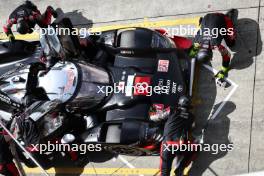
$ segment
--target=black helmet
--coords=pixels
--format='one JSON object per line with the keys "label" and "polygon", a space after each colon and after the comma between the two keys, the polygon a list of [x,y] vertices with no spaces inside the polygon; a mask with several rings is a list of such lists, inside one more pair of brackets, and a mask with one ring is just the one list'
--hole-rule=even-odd
{"label": "black helmet", "polygon": [[196,58],[198,62],[202,62],[203,63],[208,61],[212,59],[213,55],[210,43],[210,41],[206,40],[208,41],[204,41],[199,50],[197,54],[197,57]]}
{"label": "black helmet", "polygon": [[27,22],[23,19],[21,20],[19,20],[17,24],[17,32],[19,32],[21,34],[25,34],[29,32],[30,30],[29,31],[29,26]]}

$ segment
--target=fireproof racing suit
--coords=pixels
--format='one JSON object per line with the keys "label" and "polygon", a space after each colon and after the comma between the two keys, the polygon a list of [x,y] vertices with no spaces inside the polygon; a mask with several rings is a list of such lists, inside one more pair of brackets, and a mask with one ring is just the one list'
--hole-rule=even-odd
{"label": "fireproof racing suit", "polygon": [[[204,17],[200,19],[200,29],[196,34],[193,47],[190,53],[190,57],[194,57],[197,52],[198,52],[200,47],[201,47],[206,43],[208,44],[210,49],[215,49],[219,51],[222,57],[222,68],[217,77],[222,78],[226,75],[229,70],[230,61],[231,59],[231,55],[229,51],[227,50],[227,46],[231,47],[235,44],[236,34],[236,33],[232,19],[227,15],[220,13],[211,13],[204,16]],[[236,9],[232,9],[231,12],[235,10]],[[222,41],[224,40],[225,42]]]}
{"label": "fireproof racing suit", "polygon": [[55,19],[57,16],[57,14],[55,10],[50,6],[48,6],[46,10],[42,15],[40,12],[37,8],[32,2],[28,1],[25,2],[25,3],[17,7],[10,15],[6,25],[5,24],[3,28],[6,35],[11,39],[9,40],[14,40],[14,37],[11,29],[13,25],[13,24],[17,24],[20,28],[20,25],[22,29],[18,28],[18,32],[22,34],[31,33],[33,32],[32,27],[33,29],[37,23],[41,28],[44,28],[48,26],[51,22],[52,15]]}
{"label": "fireproof racing suit", "polygon": [[[184,168],[186,167],[195,159],[196,155],[196,151],[187,151],[173,150],[175,149],[181,145],[188,142],[192,142],[189,132],[192,126],[193,122],[193,115],[187,111],[187,109],[183,110],[178,110],[175,112],[169,115],[164,127],[164,137],[163,141],[161,145],[160,156],[160,166],[161,176],[169,176],[171,171],[173,161],[177,156],[177,162],[180,162],[180,164],[177,164],[177,168],[175,170],[175,175],[179,176],[183,175]],[[181,157],[184,158],[180,161],[179,161]]]}

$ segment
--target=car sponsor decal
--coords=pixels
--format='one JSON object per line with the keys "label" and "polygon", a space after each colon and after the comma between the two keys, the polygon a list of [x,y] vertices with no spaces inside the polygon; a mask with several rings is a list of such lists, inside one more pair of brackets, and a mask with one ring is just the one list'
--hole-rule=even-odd
{"label": "car sponsor decal", "polygon": [[169,64],[169,60],[159,60],[158,63],[158,67],[157,71],[160,72],[168,72]]}
{"label": "car sponsor decal", "polygon": [[164,108],[164,104],[153,104],[153,107],[158,111],[162,111]]}
{"label": "car sponsor decal", "polygon": [[150,111],[149,112],[149,118],[153,121],[160,121],[168,117],[170,113],[170,106],[166,106],[163,104],[153,104]]}
{"label": "car sponsor decal", "polygon": [[132,96],[133,91],[133,87],[134,79],[135,75],[128,75],[127,80],[126,89],[125,93],[126,91],[126,96]]}
{"label": "car sponsor decal", "polygon": [[151,77],[143,76],[137,76],[136,78],[135,76],[134,87],[134,95],[148,95],[149,91],[150,81],[151,83]]}

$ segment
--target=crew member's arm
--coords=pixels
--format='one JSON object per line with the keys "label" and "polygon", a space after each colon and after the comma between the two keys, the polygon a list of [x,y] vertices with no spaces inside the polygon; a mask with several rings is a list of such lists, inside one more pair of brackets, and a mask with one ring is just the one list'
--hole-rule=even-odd
{"label": "crew member's arm", "polygon": [[48,6],[45,12],[42,14],[38,11],[33,12],[34,16],[34,18],[35,18],[38,25],[43,28],[47,28],[51,23],[52,15],[54,18],[58,18],[56,17],[58,16],[56,10],[54,10],[54,8],[50,6]]}
{"label": "crew member's arm", "polygon": [[6,25],[4,25],[3,29],[7,36],[8,36],[9,40],[13,41],[14,39],[15,41],[15,37],[14,36],[11,27],[12,29],[13,24],[16,24],[17,22],[18,21],[14,18],[11,18],[10,20],[9,18]]}
{"label": "crew member's arm", "polygon": [[219,47],[218,45],[218,49],[221,54],[222,58],[222,67],[223,67],[227,69],[229,69],[230,62],[231,58],[231,54],[224,45],[220,45]]}
{"label": "crew member's arm", "polygon": [[231,54],[224,45],[222,45],[222,44],[217,47],[217,48],[220,53],[222,57],[222,67],[218,74],[216,76],[219,78],[224,78],[227,74],[230,68],[229,69],[231,58]]}
{"label": "crew member's arm", "polygon": [[224,16],[227,30],[228,31],[226,37],[225,35],[225,39],[227,40],[227,45],[230,47],[234,46],[236,38],[236,32],[235,30],[233,21],[227,16],[226,15]]}

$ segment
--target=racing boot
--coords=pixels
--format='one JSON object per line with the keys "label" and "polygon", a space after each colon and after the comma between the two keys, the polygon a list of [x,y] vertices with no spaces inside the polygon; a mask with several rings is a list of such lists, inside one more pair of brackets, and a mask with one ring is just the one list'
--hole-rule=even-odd
{"label": "racing boot", "polygon": [[189,170],[190,170],[189,166],[185,167],[184,167],[180,164],[181,165],[177,167],[174,172],[176,176],[188,176],[189,174]]}
{"label": "racing boot", "polygon": [[227,16],[231,19],[233,23],[235,23],[238,17],[238,10],[236,9],[229,9],[231,10],[227,11],[226,16]]}
{"label": "racing boot", "polygon": [[195,160],[197,156],[197,152],[193,151],[189,151],[189,152],[184,154],[183,158],[181,159],[176,167],[175,171],[174,172],[176,176],[188,176],[191,168],[192,166],[193,161]]}

